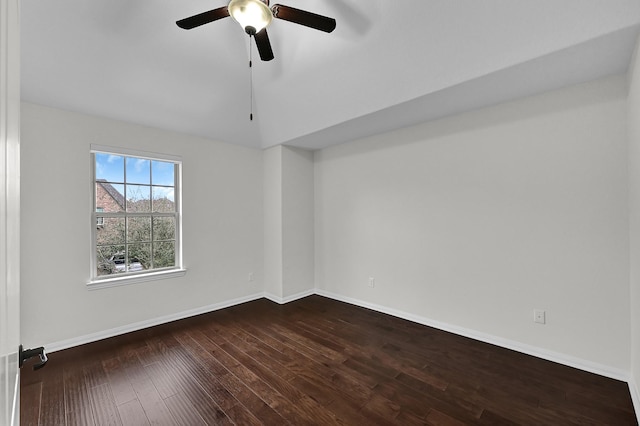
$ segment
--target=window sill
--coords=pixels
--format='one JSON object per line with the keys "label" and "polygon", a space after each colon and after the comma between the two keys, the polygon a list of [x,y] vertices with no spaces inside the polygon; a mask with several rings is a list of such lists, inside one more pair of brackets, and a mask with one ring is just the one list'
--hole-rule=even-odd
{"label": "window sill", "polygon": [[127,285],[172,278],[181,277],[185,275],[187,271],[186,269],[173,269],[171,270],[154,272],[136,275],[131,275],[127,276],[101,279],[93,280],[88,282],[87,285],[88,290],[94,290]]}

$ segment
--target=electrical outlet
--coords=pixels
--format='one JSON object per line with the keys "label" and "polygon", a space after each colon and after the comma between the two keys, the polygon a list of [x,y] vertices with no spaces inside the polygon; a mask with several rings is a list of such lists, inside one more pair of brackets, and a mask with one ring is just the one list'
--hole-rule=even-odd
{"label": "electrical outlet", "polygon": [[541,324],[545,324],[546,322],[546,314],[544,310],[539,310],[535,309],[534,312],[534,322]]}
{"label": "electrical outlet", "polygon": [[248,274],[248,282],[253,282],[254,280],[254,273],[252,272]]}
{"label": "electrical outlet", "polygon": [[368,285],[370,288],[374,288],[375,286],[375,278],[371,277],[369,277],[368,284]]}

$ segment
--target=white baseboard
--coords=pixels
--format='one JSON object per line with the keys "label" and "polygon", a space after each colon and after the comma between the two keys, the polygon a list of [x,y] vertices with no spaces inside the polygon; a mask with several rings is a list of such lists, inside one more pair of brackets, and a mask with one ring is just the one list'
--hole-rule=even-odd
{"label": "white baseboard", "polygon": [[237,305],[262,298],[266,298],[278,304],[284,304],[315,294],[315,289],[311,289],[306,291],[291,295],[283,298],[269,293],[263,292],[210,305],[169,315],[122,326],[65,340],[51,343],[45,345],[46,351],[49,353],[93,342],[139,330],[206,313]]}
{"label": "white baseboard", "polygon": [[156,318],[122,326],[99,332],[93,333],[62,341],[55,342],[45,345],[46,351],[49,353],[89,343],[143,329],[198,315],[222,309],[255,300],[265,297],[265,293],[261,292],[255,294],[222,302]]}
{"label": "white baseboard", "polygon": [[628,383],[631,397],[632,399],[635,411],[636,417],[640,424],[640,390],[637,383],[632,376]]}
{"label": "white baseboard", "polygon": [[628,383],[636,413],[640,418],[640,395],[637,383],[633,379],[629,372],[575,357],[547,350],[473,330],[448,324],[412,314],[319,289],[312,289],[282,298],[269,293],[263,292],[169,315],[127,325],[62,341],[54,342],[44,346],[49,353],[81,345],[170,322],[226,308],[262,298],[265,298],[279,304],[285,304],[315,294],[390,315],[480,341],[509,349],[618,380]]}
{"label": "white baseboard", "polygon": [[276,303],[280,304],[284,304],[310,296],[316,294],[316,289],[311,289],[292,295],[283,298],[272,294],[267,292],[264,293],[264,297]]}
{"label": "white baseboard", "polygon": [[370,309],[421,324],[487,343],[513,350],[547,360],[579,369],[603,376],[630,383],[630,373],[626,371],[579,358],[564,354],[539,348],[534,346],[480,332],[475,330],[464,328],[408,313],[383,306],[366,302],[316,288],[316,294],[336,300]]}

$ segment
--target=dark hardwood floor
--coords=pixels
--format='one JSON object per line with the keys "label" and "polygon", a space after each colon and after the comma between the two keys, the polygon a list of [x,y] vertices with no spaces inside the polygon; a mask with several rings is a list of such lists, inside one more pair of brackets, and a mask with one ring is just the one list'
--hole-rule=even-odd
{"label": "dark hardwood floor", "polygon": [[463,425],[468,424],[491,425],[637,425],[627,384],[329,299],[313,296],[282,306],[263,299],[208,314],[50,354],[48,366],[35,372],[25,365],[21,379],[21,419],[23,425],[202,425],[225,424],[252,425],[336,425]]}

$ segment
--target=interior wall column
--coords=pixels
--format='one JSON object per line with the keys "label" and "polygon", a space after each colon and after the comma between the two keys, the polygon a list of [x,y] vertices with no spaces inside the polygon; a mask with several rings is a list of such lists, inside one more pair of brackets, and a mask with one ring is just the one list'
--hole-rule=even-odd
{"label": "interior wall column", "polygon": [[272,299],[282,303],[314,290],[314,197],[313,152],[285,146],[277,146],[265,150],[263,154],[264,188],[264,219],[265,223],[264,240],[265,263],[264,268],[264,279],[265,293]]}

